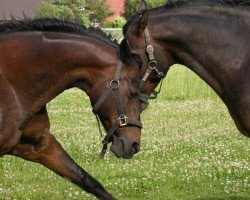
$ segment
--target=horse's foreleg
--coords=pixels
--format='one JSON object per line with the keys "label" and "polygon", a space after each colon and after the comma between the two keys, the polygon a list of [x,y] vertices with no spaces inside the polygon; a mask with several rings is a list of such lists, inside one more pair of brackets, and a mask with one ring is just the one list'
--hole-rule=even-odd
{"label": "horse's foreleg", "polygon": [[18,156],[30,161],[37,162],[42,164],[59,175],[71,181],[86,191],[95,195],[98,199],[109,200],[114,199],[110,194],[106,192],[103,186],[89,174],[78,165],[74,161],[67,153],[62,147],[59,143],[51,134],[47,134],[42,140],[39,144],[29,140],[25,141],[25,139],[16,147],[12,153],[13,155]]}
{"label": "horse's foreleg", "polygon": [[21,109],[19,106],[19,102],[14,90],[13,89],[5,79],[1,76],[1,71],[0,73],[0,157],[13,149],[20,139],[21,135],[21,133],[18,129],[18,125],[20,122],[20,113]]}
{"label": "horse's foreleg", "polygon": [[40,163],[56,173],[61,176],[71,181],[86,191],[96,196],[97,198],[105,200],[113,200],[114,198],[106,191],[102,185],[89,174],[78,165],[67,153],[60,144],[49,131],[49,121],[47,113],[46,108],[44,108],[34,117],[22,132],[21,140],[10,153],[11,154],[22,158],[28,160],[35,162]]}

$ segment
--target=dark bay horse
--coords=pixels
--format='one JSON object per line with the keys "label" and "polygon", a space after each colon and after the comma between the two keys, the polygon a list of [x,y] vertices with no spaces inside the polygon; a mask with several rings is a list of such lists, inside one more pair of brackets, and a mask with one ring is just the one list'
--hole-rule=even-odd
{"label": "dark bay horse", "polygon": [[100,199],[114,199],[103,187],[102,185],[76,163],[67,153],[50,132],[50,123],[46,107],[47,103],[68,88],[77,87],[86,92],[90,99],[95,113],[97,113],[104,127],[109,132],[103,142],[105,146],[112,141],[111,149],[117,157],[130,158],[139,151],[141,125],[138,120],[140,111],[138,98],[140,81],[139,77],[140,69],[132,57],[124,63],[119,60],[118,45],[101,31],[93,28],[87,29],[73,23],[52,19],[27,19],[23,21],[14,21],[0,26],[0,152],[0,156],[7,154],[17,156],[30,161],[40,163],[61,176],[71,181],[86,191],[91,193]]}
{"label": "dark bay horse", "polygon": [[182,64],[189,68],[207,83],[218,95],[226,105],[239,131],[250,138],[250,32],[250,11],[249,2],[245,1],[236,1],[218,0],[214,1],[190,0],[169,1],[166,5],[155,9],[147,10],[147,6],[144,0],[141,0],[140,11],[132,16],[123,29],[124,39],[121,45],[121,55],[125,57],[132,54],[138,54],[143,62],[143,66],[141,71],[142,83],[142,92],[151,94],[173,64],[178,63]]}

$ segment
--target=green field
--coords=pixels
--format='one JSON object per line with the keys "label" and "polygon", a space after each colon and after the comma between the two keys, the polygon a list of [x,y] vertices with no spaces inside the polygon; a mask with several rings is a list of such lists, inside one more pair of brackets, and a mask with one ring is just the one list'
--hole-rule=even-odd
{"label": "green field", "polygon": [[[170,70],[164,84],[163,92],[157,100],[153,100],[148,108],[142,115],[142,120],[144,125],[141,142],[141,152],[130,160],[117,159],[114,155],[108,152],[104,160],[99,160],[99,155],[102,145],[95,118],[91,111],[88,97],[82,92],[76,89],[68,90],[51,102],[48,106],[52,127],[52,132],[72,157],[85,169],[103,184],[109,192],[119,199],[124,200],[228,200],[250,200],[250,140],[238,132],[225,106],[205,84],[187,69],[177,66]],[[40,165],[9,156],[4,156],[0,161],[0,200],[49,200],[96,199],[71,183],[56,175]]]}

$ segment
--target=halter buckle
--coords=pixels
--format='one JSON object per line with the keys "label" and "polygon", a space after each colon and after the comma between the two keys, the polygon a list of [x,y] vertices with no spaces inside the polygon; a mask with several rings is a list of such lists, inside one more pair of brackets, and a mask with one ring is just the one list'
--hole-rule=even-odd
{"label": "halter buckle", "polygon": [[126,126],[128,123],[128,119],[125,115],[123,116],[119,116],[117,120],[118,126],[121,127]]}
{"label": "halter buckle", "polygon": [[110,86],[113,90],[120,88],[119,87],[119,80],[113,79],[112,81],[111,79]]}
{"label": "halter buckle", "polygon": [[152,45],[147,45],[146,50],[146,51],[148,54],[152,54],[154,51],[154,49]]}

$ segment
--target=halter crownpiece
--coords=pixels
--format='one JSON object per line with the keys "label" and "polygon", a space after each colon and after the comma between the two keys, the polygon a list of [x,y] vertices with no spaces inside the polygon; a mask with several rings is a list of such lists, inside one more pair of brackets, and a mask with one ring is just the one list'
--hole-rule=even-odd
{"label": "halter crownpiece", "polygon": [[100,154],[100,158],[103,159],[107,149],[107,146],[109,142],[110,138],[116,130],[117,128],[127,126],[128,124],[136,126],[140,128],[142,128],[142,124],[140,121],[134,120],[130,120],[125,114],[121,98],[119,89],[120,85],[119,79],[121,71],[122,65],[122,63],[119,59],[118,61],[113,79],[112,81],[111,79],[109,86],[105,91],[103,95],[100,98],[93,107],[92,111],[96,116],[98,123],[99,130],[101,134],[101,131],[100,124],[98,119],[97,112],[100,107],[102,104],[112,92],[113,92],[115,99],[118,113],[118,117],[115,123],[113,124],[108,132],[102,142],[103,146],[103,148]]}

